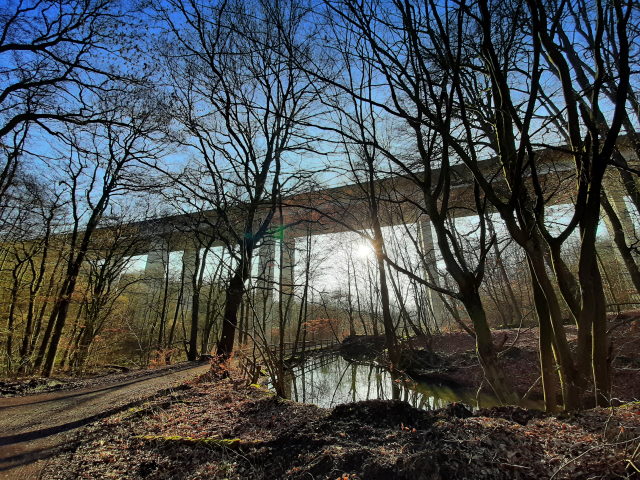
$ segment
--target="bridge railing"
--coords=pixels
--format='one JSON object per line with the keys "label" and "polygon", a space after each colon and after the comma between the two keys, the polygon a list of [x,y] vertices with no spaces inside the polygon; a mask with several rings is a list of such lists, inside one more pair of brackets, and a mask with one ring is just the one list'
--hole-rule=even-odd
{"label": "bridge railing", "polygon": [[[294,353],[309,352],[328,349],[341,343],[336,339],[323,339],[321,340],[312,340],[304,342],[284,342],[282,346],[285,356]],[[262,345],[256,346],[256,352],[268,350],[270,352],[279,352],[281,347],[280,344],[271,344],[269,345]],[[246,354],[253,351],[253,345],[249,345],[236,350],[236,354]]]}
{"label": "bridge railing", "polygon": [[[248,345],[236,350],[234,353],[239,361],[239,367],[244,377],[249,379],[251,383],[255,383],[263,373],[264,363],[270,364],[276,359],[280,351],[280,344],[272,344],[270,345]],[[291,359],[294,353],[297,357],[297,354],[327,351],[341,342],[336,339],[325,339],[302,342],[286,342],[282,344],[284,361]]]}

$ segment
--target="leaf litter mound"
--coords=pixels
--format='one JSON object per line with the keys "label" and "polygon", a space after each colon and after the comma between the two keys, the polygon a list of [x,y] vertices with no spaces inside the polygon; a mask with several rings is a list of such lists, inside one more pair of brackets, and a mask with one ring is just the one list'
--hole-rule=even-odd
{"label": "leaf litter mound", "polygon": [[418,410],[400,401],[373,400],[337,406],[331,410],[280,399],[259,386],[247,386],[237,380],[225,379],[192,384],[106,419],[81,431],[76,442],[50,463],[43,477],[54,480],[84,478],[177,479],[386,479],[576,479],[635,478],[639,466],[640,404],[634,403],[613,409],[595,409],[570,415],[554,416],[513,407],[486,409],[473,413],[461,404],[452,404],[444,409],[432,411]]}

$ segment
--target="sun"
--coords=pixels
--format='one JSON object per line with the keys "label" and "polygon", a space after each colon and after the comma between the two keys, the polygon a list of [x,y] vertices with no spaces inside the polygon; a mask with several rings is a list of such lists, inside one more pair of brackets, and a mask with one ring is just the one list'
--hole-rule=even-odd
{"label": "sun", "polygon": [[360,243],[355,247],[354,251],[355,257],[363,259],[368,259],[373,258],[374,252],[372,246],[368,243]]}

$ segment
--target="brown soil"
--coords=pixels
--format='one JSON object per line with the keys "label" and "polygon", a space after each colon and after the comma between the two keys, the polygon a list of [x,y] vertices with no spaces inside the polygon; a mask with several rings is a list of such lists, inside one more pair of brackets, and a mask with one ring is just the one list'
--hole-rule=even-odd
{"label": "brown soil", "polygon": [[[505,376],[521,397],[537,400],[542,399],[538,351],[538,328],[533,328],[494,330],[493,335],[495,345],[500,347],[499,357]],[[610,318],[609,329],[611,336],[612,382],[612,399],[620,401],[640,400],[640,318],[634,311],[623,316]],[[445,367],[440,371],[460,386],[476,389],[482,385],[483,375],[474,351],[475,347],[474,339],[464,332],[453,332],[434,336],[430,347],[445,358]],[[574,346],[577,338],[575,326],[566,326],[570,346]],[[423,348],[427,342],[423,339],[413,339],[410,343],[413,348]]]}
{"label": "brown soil", "polygon": [[494,408],[473,414],[460,404],[452,404],[447,409],[431,412],[417,410],[401,402],[376,400],[344,405],[328,410],[279,399],[261,388],[226,379],[203,382],[155,399],[138,408],[112,416],[82,431],[77,443],[73,444],[45,470],[44,478],[53,480],[87,478],[168,479],[394,479],[539,479],[633,478],[634,466],[639,464],[640,406],[636,403],[613,409],[596,409],[569,416],[550,416],[513,407]]}

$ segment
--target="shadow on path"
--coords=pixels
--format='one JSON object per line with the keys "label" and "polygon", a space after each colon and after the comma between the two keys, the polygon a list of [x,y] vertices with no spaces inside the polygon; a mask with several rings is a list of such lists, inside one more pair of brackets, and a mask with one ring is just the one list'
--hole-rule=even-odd
{"label": "shadow on path", "polygon": [[[22,406],[43,404],[87,395],[116,389],[134,384],[148,381],[192,369],[199,368],[199,366],[190,363],[172,369],[167,371],[160,371],[152,373],[129,380],[110,382],[104,382],[107,384],[99,386],[66,391],[63,390],[19,397],[14,397],[0,398],[0,413],[4,410]],[[46,397],[45,399],[33,401],[29,399]]]}
{"label": "shadow on path", "polygon": [[184,382],[208,370],[208,365],[191,363],[182,368],[154,375],[149,375],[106,386],[102,385],[80,391],[70,392],[58,392],[33,396],[33,401],[23,396],[18,404],[0,401],[9,405],[0,406],[0,472],[0,478],[38,478],[44,464],[38,462],[56,454],[63,447],[73,448],[76,443],[70,441],[71,431],[123,410],[140,404],[152,397],[168,393]]}

